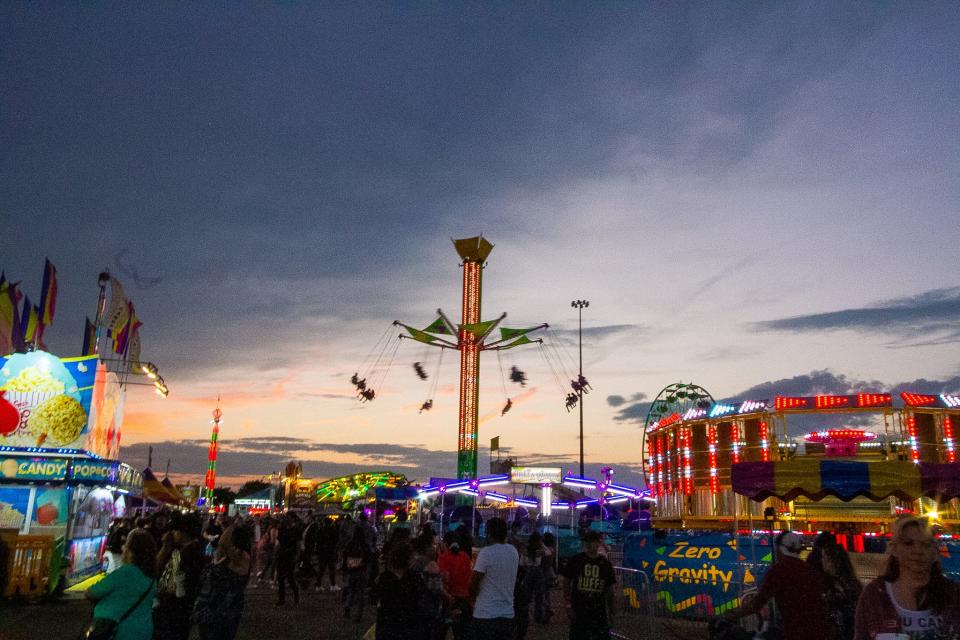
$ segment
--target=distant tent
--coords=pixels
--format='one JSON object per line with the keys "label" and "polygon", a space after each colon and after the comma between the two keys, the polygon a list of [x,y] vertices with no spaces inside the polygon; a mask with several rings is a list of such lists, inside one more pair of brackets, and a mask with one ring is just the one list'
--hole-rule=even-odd
{"label": "distant tent", "polygon": [[164,488],[172,495],[182,504],[189,504],[189,502],[183,495],[169,479],[167,476],[161,482]]}
{"label": "distant tent", "polygon": [[160,481],[149,467],[143,469],[143,496],[155,502],[167,504],[180,504],[180,499],[176,495],[170,492],[164,484]]}

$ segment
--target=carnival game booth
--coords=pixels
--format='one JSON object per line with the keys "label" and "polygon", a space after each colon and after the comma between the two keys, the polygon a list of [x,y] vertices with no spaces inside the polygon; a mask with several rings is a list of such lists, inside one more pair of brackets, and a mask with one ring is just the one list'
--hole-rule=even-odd
{"label": "carnival game booth", "polygon": [[[644,467],[649,487],[656,500],[655,528],[742,529],[773,520],[776,527],[807,531],[840,530],[855,533],[881,533],[901,513],[923,514],[933,510],[949,529],[960,525],[954,484],[960,476],[956,455],[956,426],[960,417],[960,397],[903,392],[896,407],[890,393],[801,397],[777,396],[771,404],[765,400],[717,403],[666,416],[646,427]],[[788,436],[789,419],[815,427],[802,438]]]}

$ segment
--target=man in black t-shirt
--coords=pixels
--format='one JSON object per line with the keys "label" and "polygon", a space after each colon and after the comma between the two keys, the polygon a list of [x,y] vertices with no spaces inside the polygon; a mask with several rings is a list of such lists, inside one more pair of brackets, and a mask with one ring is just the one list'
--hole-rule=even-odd
{"label": "man in black t-shirt", "polygon": [[564,592],[571,622],[569,640],[610,640],[610,623],[614,610],[615,603],[613,587],[617,581],[612,564],[604,557],[599,555],[599,547],[602,535],[596,531],[587,531],[583,539],[584,551],[570,559],[563,573],[564,581]]}

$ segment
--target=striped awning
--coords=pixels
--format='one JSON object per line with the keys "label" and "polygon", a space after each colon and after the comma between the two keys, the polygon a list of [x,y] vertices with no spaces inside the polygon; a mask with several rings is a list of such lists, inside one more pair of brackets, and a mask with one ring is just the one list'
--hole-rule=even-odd
{"label": "striped awning", "polygon": [[960,463],[914,463],[906,461],[867,461],[821,458],[799,458],[794,460],[773,462],[745,462],[732,465],[731,470],[733,492],[758,501],[774,496],[788,502],[801,495],[816,501],[830,495],[846,502],[860,495],[878,501],[891,496],[908,500],[922,496],[933,497],[943,500],[960,496]]}

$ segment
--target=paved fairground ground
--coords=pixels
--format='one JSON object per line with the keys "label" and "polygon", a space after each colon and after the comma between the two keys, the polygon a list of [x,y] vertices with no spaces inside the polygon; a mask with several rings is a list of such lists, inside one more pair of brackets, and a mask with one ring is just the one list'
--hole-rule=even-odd
{"label": "paved fairground ground", "polygon": [[[355,640],[361,638],[375,620],[375,607],[366,607],[360,624],[343,619],[337,596],[329,593],[306,592],[299,605],[275,606],[276,592],[268,588],[248,589],[248,596],[238,640]],[[0,640],[75,640],[91,615],[92,605],[77,595],[38,603],[0,603]],[[649,618],[633,615],[629,611],[619,614],[616,628],[619,637],[631,640],[647,640],[651,638],[673,638],[694,640],[707,637],[701,627],[684,625],[667,628],[658,623],[652,624]],[[548,625],[544,626],[531,622],[528,640],[565,640],[568,634],[562,610]],[[554,602],[559,604],[559,592],[553,592]]]}

